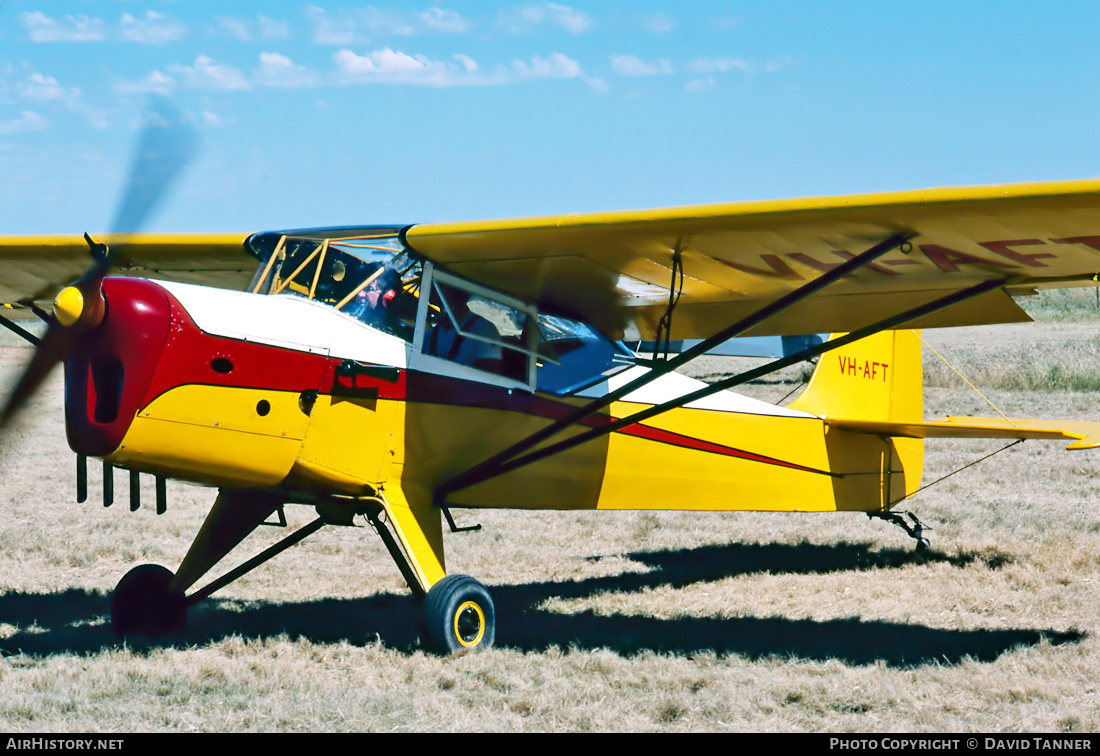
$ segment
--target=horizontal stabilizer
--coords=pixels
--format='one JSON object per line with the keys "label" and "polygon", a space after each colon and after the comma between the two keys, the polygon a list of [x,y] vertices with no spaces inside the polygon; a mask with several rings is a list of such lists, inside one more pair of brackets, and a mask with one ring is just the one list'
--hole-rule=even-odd
{"label": "horizontal stabilizer", "polygon": [[879,435],[918,438],[980,438],[1003,439],[1066,439],[1074,441],[1066,449],[1088,449],[1100,446],[1100,422],[966,417],[948,417],[941,420],[930,422],[898,422],[871,420],[829,419],[825,421],[828,426],[849,431]]}

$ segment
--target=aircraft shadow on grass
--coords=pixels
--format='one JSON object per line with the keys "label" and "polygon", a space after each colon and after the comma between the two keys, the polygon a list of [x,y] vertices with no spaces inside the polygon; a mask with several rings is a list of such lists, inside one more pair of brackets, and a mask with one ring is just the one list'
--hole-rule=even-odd
{"label": "aircraft shadow on grass", "polygon": [[[870,544],[801,545],[784,544],[705,546],[683,550],[635,553],[625,556],[652,568],[646,573],[631,573],[574,581],[491,586],[497,613],[497,646],[536,652],[553,647],[604,648],[626,655],[648,651],[684,655],[703,653],[738,654],[753,659],[775,656],[816,660],[835,659],[857,666],[881,661],[891,666],[910,667],[929,663],[954,664],[968,658],[987,662],[1014,648],[1047,642],[1056,645],[1079,642],[1087,633],[1046,629],[949,630],[911,624],[853,618],[826,620],[742,617],[733,618],[685,617],[666,619],[631,615],[563,614],[537,608],[550,598],[578,599],[602,593],[627,593],[660,588],[676,588],[738,576],[767,573],[799,575],[894,569],[918,562],[941,561],[961,568],[978,561],[995,569],[1012,558],[1000,553],[950,556],[933,551],[921,556],[903,549],[874,550]],[[135,640],[130,648],[187,647],[235,635],[261,639],[284,634],[317,642],[349,641],[360,645],[378,639],[387,646],[408,652],[419,649],[420,603],[409,595],[381,594],[359,599],[330,599],[285,604],[209,599],[190,609],[188,630],[156,641]],[[94,653],[120,644],[104,620],[109,611],[109,598],[91,591],[73,589],[51,594],[12,593],[0,595],[0,625],[14,625],[18,631],[0,640],[0,654]]]}

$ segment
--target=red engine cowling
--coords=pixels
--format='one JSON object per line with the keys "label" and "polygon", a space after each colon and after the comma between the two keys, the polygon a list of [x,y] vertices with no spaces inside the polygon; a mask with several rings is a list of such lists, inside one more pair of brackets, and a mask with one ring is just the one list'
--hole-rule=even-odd
{"label": "red engine cowling", "polygon": [[102,283],[107,306],[104,322],[78,346],[65,362],[65,397],[67,436],[70,447],[76,452],[90,456],[106,456],[118,448],[143,400],[154,375],[171,328],[171,308],[167,293],[152,281],[127,278],[106,278]]}

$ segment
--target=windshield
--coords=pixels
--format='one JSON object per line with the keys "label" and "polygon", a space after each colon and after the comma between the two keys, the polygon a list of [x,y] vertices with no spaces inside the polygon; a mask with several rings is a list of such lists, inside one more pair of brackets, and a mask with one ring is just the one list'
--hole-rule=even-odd
{"label": "windshield", "polygon": [[317,234],[267,234],[250,239],[249,243],[260,258],[261,265],[249,288],[254,293],[297,296],[324,302],[365,324],[412,342],[417,309],[422,263],[405,249],[396,233],[390,229],[364,230],[348,238],[317,238]]}

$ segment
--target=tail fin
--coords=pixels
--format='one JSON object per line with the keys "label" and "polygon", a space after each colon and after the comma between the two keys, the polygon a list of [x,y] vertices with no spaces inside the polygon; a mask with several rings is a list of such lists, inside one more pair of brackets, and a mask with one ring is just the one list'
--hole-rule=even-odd
{"label": "tail fin", "polygon": [[[882,473],[875,496],[884,510],[919,490],[923,470],[924,438],[913,438],[904,427],[906,423],[921,423],[923,419],[923,386],[921,340],[917,331],[902,330],[881,332],[823,354],[806,390],[788,406],[826,418],[826,442],[832,458],[849,460],[860,459],[866,452],[867,433],[882,440],[874,454],[879,454]],[[876,427],[851,433],[829,433],[830,420],[860,421]],[[856,430],[841,422],[834,425],[843,429]]]}
{"label": "tail fin", "polygon": [[[923,418],[923,387],[921,343],[917,330],[883,331],[822,355],[808,387],[789,407],[825,417],[900,422],[921,422]],[[832,339],[844,334],[833,334]]]}

